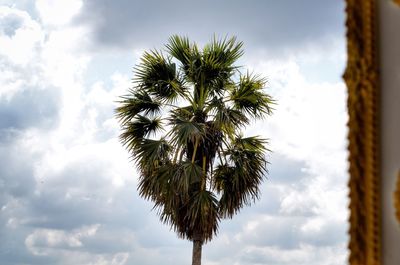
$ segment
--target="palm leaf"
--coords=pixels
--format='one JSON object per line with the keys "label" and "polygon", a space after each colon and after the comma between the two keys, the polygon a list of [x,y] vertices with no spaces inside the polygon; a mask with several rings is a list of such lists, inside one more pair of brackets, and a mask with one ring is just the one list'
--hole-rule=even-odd
{"label": "palm leaf", "polygon": [[170,162],[171,152],[173,149],[169,143],[163,138],[158,140],[148,139],[143,139],[140,144],[135,147],[133,154],[134,159],[138,162],[139,168],[143,171],[157,169],[157,166],[168,163]]}
{"label": "palm leaf", "polygon": [[169,134],[171,137],[173,143],[179,146],[186,146],[188,142],[193,142],[200,141],[204,138],[205,132],[204,128],[204,124],[196,122],[192,119],[188,120],[185,118],[179,115],[172,117],[168,120],[172,126],[172,128]]}
{"label": "palm leaf", "polygon": [[243,138],[239,137],[234,140],[232,145],[224,152],[228,159],[228,164],[219,165],[214,172],[214,185],[218,192],[222,193],[219,203],[221,216],[230,218],[240,210],[245,205],[249,205],[259,197],[259,187],[267,172],[267,162],[264,153],[267,149],[265,147],[266,140],[256,137]]}
{"label": "palm leaf", "polygon": [[141,62],[135,69],[136,78],[134,80],[139,89],[143,89],[155,97],[156,99],[168,102],[175,101],[179,94],[184,94],[186,89],[182,81],[176,68],[176,63],[171,62],[170,58],[165,58],[159,51],[152,51],[150,52],[145,52],[141,60]]}
{"label": "palm leaf", "polygon": [[150,199],[157,203],[159,203],[165,200],[165,192],[168,191],[171,173],[176,171],[176,167],[172,164],[163,162],[165,164],[159,164],[156,166],[143,167],[141,171],[141,176],[140,174],[138,185],[139,195],[146,199]]}
{"label": "palm leaf", "polygon": [[174,186],[177,191],[178,189],[183,196],[189,197],[190,189],[191,185],[195,184],[200,182],[203,174],[202,168],[195,163],[188,161],[184,161],[174,166],[174,172],[171,172],[173,177],[171,181],[172,181]]}
{"label": "palm leaf", "polygon": [[[204,241],[206,242],[212,239],[212,236],[217,233],[219,220],[218,201],[215,195],[209,191],[203,190],[199,191],[191,197],[185,218],[187,224],[191,233],[198,231],[202,236]],[[193,238],[194,234],[190,234],[188,238]]]}
{"label": "palm leaf", "polygon": [[230,98],[232,101],[235,108],[256,118],[260,118],[264,116],[272,113],[272,108],[271,105],[275,104],[271,97],[267,94],[262,91],[266,83],[265,79],[253,75],[253,76],[248,73],[245,75],[240,76],[240,80],[238,84],[231,92]]}
{"label": "palm leaf", "polygon": [[122,126],[126,125],[126,124],[134,119],[137,114],[142,113],[145,115],[154,115],[160,112],[161,103],[152,99],[149,94],[145,91],[135,92],[132,88],[129,95],[122,96],[120,101],[117,102],[121,105],[116,108],[116,116]]}
{"label": "palm leaf", "polygon": [[210,103],[210,106],[215,113],[214,118],[214,123],[226,133],[232,135],[235,131],[248,124],[249,120],[242,112],[231,107],[225,105],[222,100],[217,99]]}
{"label": "palm leaf", "polygon": [[198,74],[201,62],[201,56],[196,45],[190,43],[187,37],[181,37],[174,34],[169,40],[168,44],[166,46],[168,52],[181,63],[183,71],[187,80],[194,82],[198,78]]}
{"label": "palm leaf", "polygon": [[162,129],[161,121],[160,118],[156,118],[152,119],[140,115],[136,115],[136,118],[132,122],[126,123],[120,136],[121,142],[130,150],[135,150],[138,144],[140,144],[145,136],[152,134],[154,134],[158,131]]}
{"label": "palm leaf", "polygon": [[228,39],[226,38],[219,40],[214,37],[210,44],[204,46],[203,52],[204,60],[209,62],[215,65],[217,65],[222,69],[230,71],[233,68],[238,68],[232,65],[244,54],[242,47],[244,43],[240,42],[237,42],[236,36]]}

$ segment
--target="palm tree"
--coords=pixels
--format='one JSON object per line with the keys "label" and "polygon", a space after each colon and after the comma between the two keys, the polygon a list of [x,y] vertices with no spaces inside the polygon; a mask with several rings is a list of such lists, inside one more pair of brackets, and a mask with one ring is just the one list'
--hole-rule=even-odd
{"label": "palm tree", "polygon": [[120,139],[132,156],[140,173],[138,188],[140,194],[143,198],[153,201],[162,222],[169,224],[179,237],[193,241],[192,265],[200,265],[202,245],[213,238],[217,233],[219,223],[222,218],[231,218],[245,205],[249,205],[259,197],[259,187],[266,173],[266,140],[256,136],[244,137],[241,131],[253,119],[259,119],[271,114],[272,98],[264,92],[265,79],[249,73],[242,74],[235,63],[243,54],[242,43],[233,38],[220,40],[214,39],[201,50],[186,37],[172,36],[165,47],[167,55],[160,51],[155,50],[143,53],[140,64],[135,68],[134,88],[130,89],[128,95],[121,97],[116,113],[122,128]]}

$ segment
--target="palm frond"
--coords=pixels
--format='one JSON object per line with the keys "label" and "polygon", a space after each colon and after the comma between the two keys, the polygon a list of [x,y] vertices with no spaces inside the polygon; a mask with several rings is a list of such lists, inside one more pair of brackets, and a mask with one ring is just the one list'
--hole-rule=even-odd
{"label": "palm frond", "polygon": [[162,138],[158,140],[148,139],[143,139],[140,144],[141,145],[136,145],[133,154],[134,159],[136,160],[138,164],[140,169],[144,172],[147,170],[152,170],[156,167],[163,164],[169,163],[171,159],[171,152],[173,149],[171,145],[164,139],[166,138]]}
{"label": "palm frond", "polygon": [[189,119],[189,120],[182,116],[173,116],[169,118],[169,122],[172,127],[169,133],[171,137],[173,143],[179,146],[186,146],[189,141],[193,143],[197,141],[201,141],[205,135],[204,124],[196,122],[194,119]]}
{"label": "palm frond", "polygon": [[255,75],[251,75],[248,73],[245,75],[240,76],[240,80],[236,88],[232,89],[230,97],[232,101],[235,108],[239,110],[256,118],[261,118],[272,113],[272,106],[274,102],[271,96],[270,96],[262,91],[266,83],[266,80]]}
{"label": "palm frond", "polygon": [[190,43],[188,37],[181,37],[177,35],[173,35],[173,36],[169,38],[169,42],[166,46],[167,50],[171,55],[173,57],[179,61],[182,65],[182,69],[185,75],[185,78],[192,82],[194,82],[198,79],[199,75],[198,75],[201,64],[201,55],[196,45]]}
{"label": "palm frond", "polygon": [[184,67],[188,67],[191,61],[192,54],[191,53],[192,48],[188,38],[186,37],[181,37],[177,35],[174,35],[169,38],[169,43],[165,45],[167,49],[170,54],[175,58],[181,62]]}
{"label": "palm frond", "polygon": [[175,188],[175,190],[179,190],[181,195],[187,198],[190,196],[190,190],[191,186],[195,184],[200,182],[203,174],[202,169],[199,165],[190,161],[183,161],[175,165],[174,166],[173,171],[168,173],[172,176],[171,182]]}
{"label": "palm frond", "polygon": [[266,151],[270,151],[266,146],[267,142],[268,143],[267,139],[261,138],[258,136],[247,137],[237,136],[234,140],[233,145],[235,146],[232,148],[237,148],[241,149],[242,148],[245,150],[251,151],[257,153],[263,153]]}
{"label": "palm frond", "polygon": [[[185,220],[188,225],[189,231],[198,231],[202,236],[204,241],[206,242],[212,239],[213,235],[217,233],[219,220],[218,200],[212,192],[204,190],[200,190],[191,197],[185,218]],[[193,235],[189,235],[189,237],[193,237]]]}
{"label": "palm frond", "polygon": [[139,195],[146,199],[150,199],[156,203],[160,203],[165,197],[165,192],[168,191],[171,175],[177,170],[177,166],[167,162],[163,161],[163,163],[156,166],[143,167],[139,178],[138,187]]}
{"label": "palm frond", "polygon": [[235,85],[233,81],[231,79],[231,75],[234,73],[222,73],[210,81],[209,86],[209,96],[212,97],[216,96],[217,97],[223,97],[226,91],[231,89]]}
{"label": "palm frond", "polygon": [[217,127],[221,128],[222,131],[229,135],[233,135],[235,131],[246,125],[250,122],[248,118],[240,111],[228,106],[220,99],[216,99],[209,103],[209,107],[213,110],[214,114],[214,122]]}
{"label": "palm frond", "polygon": [[228,39],[218,40],[215,38],[208,44],[204,46],[201,56],[201,66],[198,75],[199,79],[197,83],[201,83],[201,88],[205,88],[203,94],[202,100],[205,101],[209,97],[216,95],[223,95],[222,91],[228,86],[232,84],[231,78],[235,73],[238,68],[234,64],[243,53],[242,47],[244,43],[240,42],[237,42],[235,37]]}
{"label": "palm frond", "polygon": [[163,56],[163,54],[157,51],[152,51],[150,52],[145,52],[141,59],[141,63],[134,69],[136,77],[134,80],[139,89],[143,89],[156,98],[156,99],[168,102],[174,101],[180,95],[186,93],[186,89],[177,69],[175,63],[171,62],[171,59]]}
{"label": "palm frond", "polygon": [[193,118],[195,114],[195,111],[192,105],[188,105],[190,106],[179,107],[175,108],[174,109],[170,111],[170,119],[171,123],[174,123],[174,120],[184,119],[185,120],[189,120]]}
{"label": "palm frond", "polygon": [[115,113],[116,111],[116,116],[122,126],[126,125],[126,124],[134,119],[137,114],[142,113],[145,115],[154,115],[160,112],[161,106],[160,102],[152,99],[150,95],[145,91],[135,92],[132,88],[129,94],[121,97],[121,100],[117,102],[121,105],[115,109]]}
{"label": "palm frond", "polygon": [[158,131],[162,129],[161,119],[157,117],[152,119],[140,115],[136,115],[135,119],[128,123],[126,123],[122,129],[122,132],[120,136],[120,139],[123,145],[125,145],[129,150],[133,150],[142,142],[143,138],[151,134],[155,134]]}
{"label": "palm frond", "polygon": [[220,41],[214,37],[210,44],[206,45],[203,50],[203,54],[204,60],[209,62],[214,65],[218,65],[222,69],[229,71],[232,68],[238,68],[232,65],[242,56],[244,52],[242,48],[243,48],[243,43],[237,41],[236,37],[232,37],[228,39],[226,37]]}
{"label": "palm frond", "polygon": [[263,139],[256,137],[240,138],[239,136],[230,147],[225,152],[225,154],[228,158],[228,164],[219,165],[214,172],[214,185],[218,192],[222,193],[219,204],[221,216],[230,218],[240,210],[245,205],[249,205],[259,197],[259,187],[267,173],[267,161],[264,153],[266,149],[265,145],[266,141]]}

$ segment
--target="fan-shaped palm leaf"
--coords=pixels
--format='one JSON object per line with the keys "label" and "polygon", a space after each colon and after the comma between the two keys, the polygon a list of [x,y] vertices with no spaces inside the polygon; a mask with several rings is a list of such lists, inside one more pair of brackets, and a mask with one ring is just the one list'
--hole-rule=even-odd
{"label": "fan-shaped palm leaf", "polygon": [[218,201],[216,197],[212,192],[205,190],[200,190],[191,197],[185,218],[185,220],[188,225],[189,230],[193,233],[190,237],[192,240],[194,235],[195,237],[196,232],[200,234],[203,240],[206,242],[212,239],[213,235],[218,231],[219,216]]}
{"label": "fan-shaped palm leaf", "polygon": [[166,46],[168,52],[181,63],[183,71],[187,80],[191,82],[195,82],[199,76],[199,72],[201,64],[201,55],[196,45],[191,45],[187,37],[182,37],[175,35],[169,38],[169,42]]}
{"label": "fan-shaped palm leaf", "polygon": [[170,162],[172,148],[170,144],[163,138],[157,140],[147,139],[143,139],[139,145],[135,146],[134,153],[133,152],[134,158],[138,163],[139,166],[142,171],[151,170],[156,166],[164,164]]}
{"label": "fan-shaped palm leaf", "polygon": [[160,52],[154,51],[149,52],[145,52],[139,65],[135,69],[136,73],[136,77],[134,80],[138,86],[157,98],[159,100],[163,100],[167,102],[170,102],[176,99],[179,94],[184,94],[186,90],[176,68],[176,63],[171,62],[170,58],[165,58]]}
{"label": "fan-shaped palm leaf", "polygon": [[120,105],[116,110],[116,115],[122,125],[124,125],[132,120],[137,114],[142,113],[145,115],[153,115],[159,113],[161,107],[161,103],[152,99],[149,94],[145,91],[136,92],[131,89],[131,94],[121,97],[122,100],[118,101]]}
{"label": "fan-shaped palm leaf", "polygon": [[121,141],[128,149],[132,150],[138,146],[142,141],[143,137],[147,136],[152,133],[156,133],[157,131],[162,129],[161,122],[160,118],[155,118],[151,119],[140,115],[136,115],[135,119],[130,122],[125,124],[123,128],[123,132],[120,136]]}
{"label": "fan-shaped palm leaf", "polygon": [[265,79],[253,75],[253,76],[248,73],[245,75],[240,76],[240,80],[236,88],[234,88],[231,92],[230,98],[233,102],[235,108],[256,118],[260,118],[264,116],[272,113],[272,109],[271,105],[275,103],[274,102],[271,97],[267,94],[262,91],[266,83]]}
{"label": "fan-shaped palm leaf", "polygon": [[176,116],[169,119],[170,123],[172,126],[171,130],[169,134],[171,135],[172,142],[180,146],[185,146],[189,142],[195,143],[196,141],[198,142],[204,138],[205,133],[204,128],[204,124],[196,122],[192,119],[188,120],[181,116]]}
{"label": "fan-shaped palm leaf", "polygon": [[210,103],[210,106],[215,113],[214,116],[214,121],[217,126],[223,131],[229,135],[233,135],[234,132],[249,123],[249,119],[240,111],[233,108],[225,105],[222,100],[216,100]]}

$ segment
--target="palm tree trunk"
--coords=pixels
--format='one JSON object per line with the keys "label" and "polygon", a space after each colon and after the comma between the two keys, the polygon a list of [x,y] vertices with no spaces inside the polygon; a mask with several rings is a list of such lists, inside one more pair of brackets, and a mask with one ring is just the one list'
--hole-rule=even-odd
{"label": "palm tree trunk", "polygon": [[201,265],[202,246],[202,241],[200,240],[193,240],[193,246],[192,261],[192,265]]}

